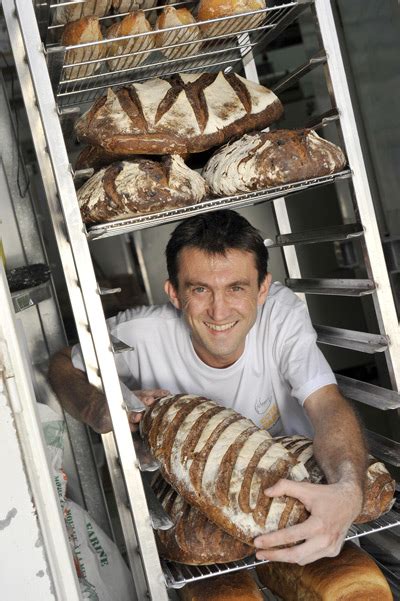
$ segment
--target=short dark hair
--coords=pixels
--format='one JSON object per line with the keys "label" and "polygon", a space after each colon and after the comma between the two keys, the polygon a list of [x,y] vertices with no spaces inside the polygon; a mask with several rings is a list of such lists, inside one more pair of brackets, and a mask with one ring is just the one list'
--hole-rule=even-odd
{"label": "short dark hair", "polygon": [[268,251],[259,232],[243,217],[234,211],[223,209],[202,214],[191,217],[181,222],[172,233],[166,248],[166,254],[168,277],[174,288],[178,289],[178,261],[180,251],[185,247],[197,248],[210,254],[225,254],[230,249],[236,249],[249,252],[254,255],[258,276],[259,287],[267,275],[268,259]]}

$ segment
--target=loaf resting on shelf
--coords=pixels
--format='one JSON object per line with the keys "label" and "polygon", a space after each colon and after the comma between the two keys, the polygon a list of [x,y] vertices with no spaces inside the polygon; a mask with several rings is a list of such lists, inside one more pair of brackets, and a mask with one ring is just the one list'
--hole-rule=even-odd
{"label": "loaf resting on shelf", "polygon": [[249,572],[241,570],[242,571],[230,573],[199,581],[190,583],[179,590],[178,594],[180,601],[265,601],[265,598],[259,589],[255,581]]}
{"label": "loaf resting on shelf", "polygon": [[[156,43],[166,57],[170,59],[175,59],[193,55],[198,53],[202,45],[200,29],[196,24],[195,19],[187,8],[180,8],[176,9],[171,6],[166,6],[156,21],[156,29],[161,30],[174,27],[185,26],[178,29],[159,33],[156,37]],[[168,45],[174,45],[176,44],[182,44],[175,47],[167,48]]]}
{"label": "loaf resting on shelf", "polygon": [[282,104],[272,91],[235,74],[213,73],[183,73],[167,78],[158,78],[132,84],[114,92],[111,88],[77,121],[75,129],[78,138],[86,143],[101,147],[109,152],[126,156],[134,154],[183,154],[200,152],[224,143],[233,136],[239,136],[254,129],[266,127],[279,118],[283,111]]}
{"label": "loaf resting on shelf", "polygon": [[162,506],[175,525],[167,530],[158,530],[157,537],[160,555],[166,559],[177,562],[192,565],[204,565],[237,561],[253,554],[255,548],[236,539],[215,525],[201,512],[196,508],[190,505],[158,474],[154,483],[153,481],[152,487]]}
{"label": "loaf resting on shelf", "polygon": [[90,16],[88,17],[94,16],[101,17],[106,15],[110,10],[112,4],[112,0],[86,0],[83,2],[80,0],[73,0],[70,3],[60,2],[61,6],[53,11],[53,23],[62,24],[77,20],[83,17]]}
{"label": "loaf resting on shelf", "polygon": [[200,0],[197,15],[198,21],[203,21],[237,15],[237,18],[231,19],[226,19],[205,24],[200,26],[204,36],[220,36],[228,34],[247,30],[258,26],[265,20],[267,16],[265,12],[248,15],[243,15],[243,13],[257,11],[266,7],[265,0]]}
{"label": "loaf resting on shelf", "polygon": [[[108,69],[112,71],[128,69],[132,69],[140,65],[147,57],[150,51],[155,45],[154,35],[140,35],[142,36],[123,39],[106,44],[106,57],[120,56],[118,58],[106,61]],[[106,36],[107,39],[118,38],[124,36],[135,36],[139,34],[147,34],[153,30],[143,11],[139,10],[131,13],[115,23],[107,29]]]}
{"label": "loaf resting on shelf", "polygon": [[146,411],[142,421],[142,431],[154,456],[160,461],[162,474],[183,497],[229,534],[250,545],[257,535],[304,521],[307,517],[307,511],[298,500],[286,497],[271,499],[264,494],[264,489],[283,478],[301,481],[308,481],[308,472],[283,445],[273,440],[266,431],[262,430],[233,410],[220,407],[208,399],[192,395],[177,395],[163,398]]}
{"label": "loaf resting on shelf", "polygon": [[[101,64],[100,60],[105,56],[105,45],[101,44],[88,45],[68,50],[65,56],[65,65],[69,65],[89,61],[96,61],[81,65],[71,67],[64,66],[63,73],[63,78],[67,80],[88,77],[94,74],[100,68]],[[67,23],[63,30],[61,41],[62,46],[68,46],[93,42],[98,42],[104,39],[100,27],[98,17],[92,16],[88,16],[75,21]]]}
{"label": "loaf resting on shelf", "polygon": [[256,570],[261,583],[275,593],[284,601],[392,601],[393,597],[389,586],[382,572],[370,556],[352,543],[346,542],[339,556],[332,558],[324,558],[305,566],[278,562],[271,562],[257,566]]}
{"label": "loaf resting on shelf", "polygon": [[98,171],[78,190],[77,195],[83,221],[89,224],[107,222],[186,206],[198,203],[205,198],[207,190],[206,184],[200,175],[187,167],[181,157],[177,155],[169,157],[164,157],[162,161],[157,161],[141,158],[134,160],[117,162]]}
{"label": "loaf resting on shelf", "polygon": [[203,175],[215,195],[232,195],[290,183],[335,173],[343,169],[346,164],[346,159],[341,149],[334,144],[318,136],[316,132],[310,129],[296,130],[288,130],[282,129],[269,132],[258,132],[245,135],[237,141],[231,142],[216,151],[204,167]]}

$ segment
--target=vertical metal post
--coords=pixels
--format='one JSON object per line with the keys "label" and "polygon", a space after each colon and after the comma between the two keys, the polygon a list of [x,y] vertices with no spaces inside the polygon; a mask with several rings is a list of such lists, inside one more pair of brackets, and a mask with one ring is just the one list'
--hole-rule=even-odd
{"label": "vertical metal post", "polygon": [[[167,601],[168,598],[150,519],[137,460],[127,419],[112,350],[102,308],[84,227],[81,218],[70,167],[43,51],[32,3],[25,0],[3,0],[3,7],[32,135],[51,213],[52,222],[64,270],[73,311],[89,380],[93,384],[103,388],[109,406],[114,432],[104,436],[107,459],[110,469],[128,555],[138,599],[142,600],[149,596],[154,601]],[[100,368],[101,379],[97,373]]]}

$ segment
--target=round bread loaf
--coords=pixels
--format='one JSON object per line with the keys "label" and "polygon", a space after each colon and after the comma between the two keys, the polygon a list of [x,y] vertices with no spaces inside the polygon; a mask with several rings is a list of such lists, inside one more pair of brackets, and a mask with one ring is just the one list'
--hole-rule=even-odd
{"label": "round bread loaf", "polygon": [[171,156],[164,159],[160,162],[144,159],[139,159],[114,163],[96,173],[78,190],[77,194],[83,221],[88,224],[106,222],[196,204],[205,198],[207,187],[202,177],[196,172],[188,168],[180,156]]}
{"label": "round bread loaf", "polygon": [[[154,35],[140,35],[142,36],[123,39],[106,44],[107,47],[106,52],[106,57],[120,56],[118,59],[106,61],[108,67],[111,71],[132,69],[140,65],[147,57],[149,52],[155,45]],[[140,10],[129,14],[121,20],[109,27],[106,33],[106,38],[109,39],[125,36],[134,36],[140,34],[147,34],[152,31],[151,25],[146,18],[144,12]]]}
{"label": "round bread loaf", "polygon": [[157,4],[157,0],[112,0],[112,4],[114,11],[118,13],[122,13],[134,11],[138,9],[144,10],[145,9],[149,9],[153,7]]}
{"label": "round bread loaf", "polygon": [[[88,16],[75,21],[67,23],[63,30],[61,41],[62,46],[68,46],[93,42],[97,42],[103,40],[98,18],[94,16]],[[74,48],[66,52],[65,59],[65,65],[69,65],[89,61],[97,61],[105,56],[105,44],[95,44],[90,46],[84,46],[80,48]],[[101,62],[91,62],[87,64],[71,67],[64,67],[63,72],[63,78],[66,80],[89,77],[95,73],[101,66]]]}
{"label": "round bread loaf", "polygon": [[318,136],[316,132],[310,129],[296,130],[281,129],[269,132],[259,132],[245,135],[236,141],[229,143],[217,150],[204,167],[202,174],[214,194],[222,196],[228,196],[271,187],[331,174],[341,170],[346,164],[346,159],[341,149],[334,144]]}
{"label": "round bread loaf", "polygon": [[76,1],[72,0],[72,3],[63,5],[55,9],[53,15],[53,23],[62,24],[74,21],[87,16],[94,16],[101,17],[106,15],[110,11],[112,0],[85,0],[84,2],[77,0]]}
{"label": "round bread loaf", "polygon": [[[176,30],[159,33],[156,37],[156,43],[164,55],[170,59],[175,59],[193,55],[198,53],[202,45],[200,29],[197,25],[192,25],[196,22],[189,10],[185,8],[176,9],[171,6],[166,6],[158,18],[156,24],[156,29],[161,30],[172,27],[181,26],[186,26]],[[174,44],[184,44],[170,48],[165,47]]]}
{"label": "round bread loaf", "polygon": [[201,0],[198,8],[197,19],[200,21],[207,21],[207,20],[238,15],[237,18],[223,20],[207,24],[203,24],[200,26],[204,36],[220,36],[257,27],[266,19],[266,12],[244,16],[239,16],[245,13],[265,9],[266,5],[264,0]]}

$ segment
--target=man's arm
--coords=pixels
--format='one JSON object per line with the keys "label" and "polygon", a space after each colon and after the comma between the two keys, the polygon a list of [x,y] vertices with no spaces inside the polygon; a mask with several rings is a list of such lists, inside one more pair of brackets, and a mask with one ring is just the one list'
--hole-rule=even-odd
{"label": "man's arm", "polygon": [[[305,401],[304,407],[313,425],[315,433],[313,445],[315,457],[326,476],[329,485],[320,485],[282,480],[265,492],[272,497],[287,495],[299,499],[311,514],[304,523],[258,537],[254,540],[258,549],[257,558],[275,561],[284,561],[304,565],[326,556],[334,556],[338,554],[349,527],[362,508],[364,482],[367,466],[367,453],[360,424],[349,404],[341,395],[336,385],[328,385],[311,394]],[[271,548],[298,542],[304,541],[294,547],[283,549]]]}
{"label": "man's arm", "polygon": [[[74,367],[71,358],[71,348],[65,348],[53,356],[50,362],[48,378],[62,406],[70,415],[92,427],[97,432],[103,434],[112,430],[111,418],[105,396],[102,392],[88,382],[86,373]],[[150,389],[133,391],[144,405],[150,405],[163,396],[170,393],[164,389]],[[128,417],[130,426],[133,431],[142,417],[142,413],[129,412]]]}

